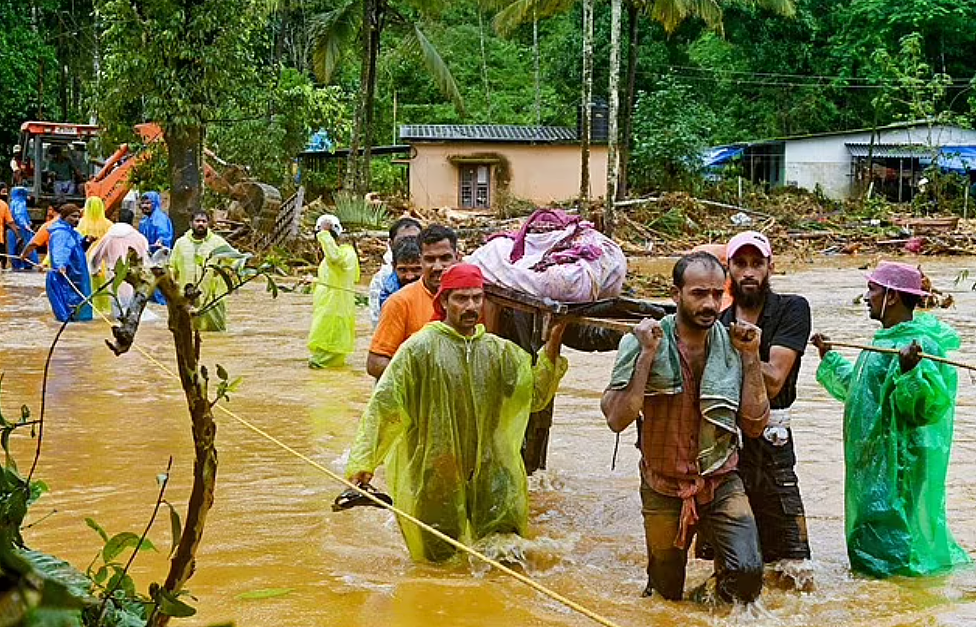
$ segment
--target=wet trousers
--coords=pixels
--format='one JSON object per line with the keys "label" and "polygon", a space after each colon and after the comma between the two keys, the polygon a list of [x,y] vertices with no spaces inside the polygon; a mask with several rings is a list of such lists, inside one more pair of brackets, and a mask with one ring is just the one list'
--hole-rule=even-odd
{"label": "wet trousers", "polygon": [[[716,487],[714,499],[710,503],[697,505],[699,520],[693,531],[708,541],[715,551],[714,563],[717,595],[724,601],[751,602],[758,597],[762,589],[763,569],[756,524],[740,478],[735,471],[723,476],[722,482]],[[683,597],[688,549],[673,546],[678,534],[682,499],[656,493],[642,480],[640,490],[649,563],[648,567],[649,585],[667,600],[679,600]]]}
{"label": "wet trousers", "polygon": [[743,447],[740,451],[738,470],[755,517],[759,533],[761,551],[765,564],[785,559],[810,559],[810,551],[805,516],[798,485],[798,479],[794,469],[796,462],[792,432],[788,430],[789,440],[783,446],[775,446],[764,438],[744,438]]}

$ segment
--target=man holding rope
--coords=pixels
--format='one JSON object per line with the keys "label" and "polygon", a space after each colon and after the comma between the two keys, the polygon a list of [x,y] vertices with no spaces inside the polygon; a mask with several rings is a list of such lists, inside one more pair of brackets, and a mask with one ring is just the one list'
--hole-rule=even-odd
{"label": "man holding rope", "polygon": [[760,594],[764,577],[756,523],[737,470],[741,431],[748,437],[761,437],[770,413],[759,355],[761,330],[746,321],[739,321],[728,331],[718,322],[727,274],[719,259],[704,251],[683,256],[673,267],[671,293],[678,311],[660,320],[646,319],[621,340],[612,378],[600,404],[610,429],[619,433],[643,414],[639,429],[642,510],[648,554],[648,587],[670,601],[683,598],[688,547],[697,532],[715,549],[715,575],[695,595],[704,600],[713,581],[719,599],[752,603]]}
{"label": "man holding rope", "polygon": [[[519,452],[530,412],[548,404],[569,364],[559,353],[564,324],[553,324],[548,341],[533,366],[531,355],[509,341],[488,333],[480,322],[484,297],[482,272],[476,265],[458,264],[445,271],[434,299],[435,320],[402,343],[380,377],[358,429],[346,470],[347,478],[360,485],[369,483],[377,466],[385,464],[393,502],[398,508],[457,540],[474,542],[492,534],[525,534],[528,515],[527,477]],[[418,561],[442,561],[454,555],[456,548],[404,520],[400,527],[412,557]]]}
{"label": "man holding rope", "polygon": [[832,349],[829,338],[819,333],[811,338],[822,359],[816,378],[832,396],[844,403],[845,489],[845,528],[849,560],[853,571],[875,577],[932,575],[971,561],[955,542],[947,524],[945,508],[945,483],[952,439],[957,373],[950,365],[923,358],[923,354],[941,357],[961,346],[957,331],[929,314],[913,314],[923,295],[921,271],[909,265],[883,261],[868,277],[867,300],[870,318],[881,322],[883,328],[875,334],[872,346],[889,352],[863,350],[854,366]]}

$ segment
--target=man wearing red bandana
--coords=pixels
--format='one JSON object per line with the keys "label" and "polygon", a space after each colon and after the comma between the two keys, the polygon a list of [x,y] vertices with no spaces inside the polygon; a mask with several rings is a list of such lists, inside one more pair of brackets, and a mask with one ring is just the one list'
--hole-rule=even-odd
{"label": "man wearing red bandana", "polygon": [[[461,263],[445,271],[434,299],[434,319],[400,346],[379,380],[358,429],[345,474],[357,484],[369,483],[377,466],[386,465],[386,481],[397,506],[453,538],[472,543],[496,532],[524,535],[527,525],[528,499],[526,473],[519,451],[530,413],[549,404],[568,365],[560,353],[563,324],[554,324],[534,366],[532,356],[511,342],[486,332],[479,320],[484,300],[483,278],[479,267]],[[411,556],[417,561],[440,561],[450,558],[456,549],[405,520],[399,523]]]}

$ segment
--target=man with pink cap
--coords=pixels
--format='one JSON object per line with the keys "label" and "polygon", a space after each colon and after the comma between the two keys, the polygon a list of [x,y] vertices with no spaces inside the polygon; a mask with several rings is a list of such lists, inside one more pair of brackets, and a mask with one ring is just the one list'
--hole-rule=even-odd
{"label": "man with pink cap", "polygon": [[854,571],[876,577],[933,575],[971,561],[955,541],[947,525],[945,483],[952,440],[957,377],[954,367],[921,357],[925,355],[943,356],[960,346],[959,334],[930,314],[915,314],[915,308],[926,293],[922,288],[922,275],[919,269],[903,263],[883,262],[867,277],[868,289],[866,296],[870,318],[881,322],[882,328],[874,335],[873,346],[899,350],[898,355],[864,350],[853,365],[833,350],[828,337],[816,333],[811,341],[818,349],[822,360],[816,378],[832,396],[844,403],[845,493],[845,528],[849,560]]}
{"label": "man with pink cap", "polygon": [[744,438],[739,460],[739,471],[757,523],[763,560],[785,585],[808,591],[813,588],[813,573],[809,561],[811,556],[804,510],[795,469],[796,459],[791,421],[791,408],[797,397],[797,383],[802,357],[811,334],[811,312],[807,300],[801,295],[775,293],[769,282],[774,269],[771,245],[767,236],[755,231],[744,231],[729,240],[726,251],[733,304],[723,311],[720,320],[725,326],[744,320],[761,328],[760,353],[763,377],[770,404],[770,419],[760,438]]}

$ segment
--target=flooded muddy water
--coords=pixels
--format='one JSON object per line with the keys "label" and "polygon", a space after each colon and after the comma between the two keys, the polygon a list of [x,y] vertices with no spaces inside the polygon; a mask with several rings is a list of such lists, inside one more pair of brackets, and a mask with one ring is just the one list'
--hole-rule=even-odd
{"label": "flooded muddy water", "polygon": [[[971,570],[935,579],[874,581],[849,574],[843,536],[842,408],[814,382],[817,355],[813,349],[804,358],[794,419],[800,486],[806,505],[818,590],[807,594],[766,588],[760,617],[641,597],[645,565],[633,428],[623,434],[615,470],[610,469],[615,440],[599,411],[599,397],[608,379],[614,355],[567,352],[571,365],[557,399],[548,470],[531,480],[531,545],[526,572],[541,583],[624,626],[754,625],[825,626],[976,625],[976,576]],[[473,569],[465,562],[439,567],[411,563],[391,514],[367,507],[333,514],[329,506],[341,487],[320,472],[218,412],[219,471],[217,493],[190,587],[200,612],[177,624],[314,625],[417,627],[433,625],[589,625],[594,623],[500,574]],[[84,570],[102,544],[84,520],[92,516],[111,533],[143,530],[158,493],[155,477],[175,458],[168,500],[183,508],[188,493],[193,455],[187,411],[179,384],[136,352],[116,359],[103,344],[110,332],[104,321],[70,325],[52,359],[43,454],[36,474],[52,488],[32,509],[24,535],[29,546],[60,556]],[[343,371],[310,371],[306,366],[305,338],[311,315],[311,295],[283,294],[273,302],[263,290],[253,288],[229,300],[229,333],[204,335],[203,359],[245,379],[227,407],[314,459],[339,472],[373,384],[364,367],[370,330],[365,313],[361,311],[357,352]],[[22,402],[38,410],[44,359],[57,328],[43,293],[43,275],[0,273],[0,366],[4,374],[1,402],[5,415],[14,415]],[[877,326],[852,299],[864,292],[863,259],[833,258],[794,266],[774,279],[775,290],[805,294],[813,307],[814,328],[838,340],[868,343]],[[965,550],[976,556],[976,383],[962,374],[947,495],[950,525]],[[922,260],[937,287],[955,294],[956,308],[937,313],[961,332],[964,346],[955,358],[976,364],[976,293],[951,283],[960,268],[976,269],[976,259]],[[141,590],[165,575],[170,526],[162,517],[149,536],[162,551],[141,554],[132,571]],[[162,320],[144,323],[136,342],[165,363],[173,363],[172,340]],[[687,587],[699,584],[711,571],[710,563],[692,561]],[[34,442],[20,435],[13,445],[22,466],[29,462]]]}

